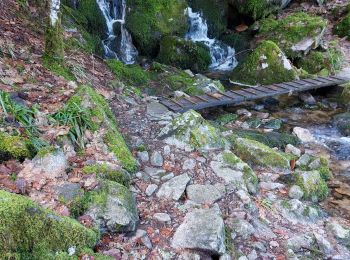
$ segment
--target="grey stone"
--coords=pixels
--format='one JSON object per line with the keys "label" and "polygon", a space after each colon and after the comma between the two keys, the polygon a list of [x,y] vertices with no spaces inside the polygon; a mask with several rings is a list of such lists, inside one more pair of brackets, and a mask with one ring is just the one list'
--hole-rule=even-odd
{"label": "grey stone", "polygon": [[267,190],[283,189],[285,186],[284,184],[272,182],[260,182],[259,184],[260,188]]}
{"label": "grey stone", "polygon": [[188,249],[201,250],[209,252],[215,255],[221,255],[225,253],[225,229],[223,220],[221,216],[217,214],[216,210],[208,209],[196,209],[186,214],[184,221],[178,228],[175,233],[172,240],[172,247],[178,249]]}
{"label": "grey stone", "polygon": [[157,193],[157,197],[160,198],[164,198],[176,200],[179,200],[186,188],[186,187],[190,180],[190,177],[186,174],[182,174],[171,179],[163,184],[162,185]]}
{"label": "grey stone", "polygon": [[150,161],[151,163],[151,165],[155,166],[159,166],[159,167],[163,166],[163,157],[161,153],[157,151],[156,151],[152,153]]}
{"label": "grey stone", "polygon": [[253,249],[247,256],[248,260],[256,260],[258,257],[256,250]]}
{"label": "grey stone", "polygon": [[348,229],[343,228],[341,225],[336,222],[333,221],[333,222],[327,224],[327,229],[331,231],[335,237],[336,238],[342,240],[349,239],[350,241],[350,230]]}
{"label": "grey stone", "polygon": [[167,181],[173,178],[174,177],[175,177],[174,173],[170,173],[168,174],[167,174],[161,177],[161,181]]}
{"label": "grey stone", "polygon": [[314,142],[316,141],[314,137],[309,130],[304,128],[298,127],[294,127],[293,129],[293,133],[303,142],[305,143]]}
{"label": "grey stone", "polygon": [[311,162],[308,166],[310,170],[316,170],[320,168],[321,166],[321,162],[320,158],[316,158],[315,160]]}
{"label": "grey stone", "polygon": [[299,166],[308,166],[311,161],[314,158],[308,154],[306,154],[302,155],[296,162],[296,165]]}
{"label": "grey stone", "polygon": [[170,214],[164,213],[155,213],[154,216],[155,219],[160,222],[170,222],[171,220],[170,216],[168,215]]}
{"label": "grey stone", "polygon": [[196,161],[193,159],[186,159],[183,163],[183,167],[182,165],[183,170],[192,170],[194,169],[196,165]]}
{"label": "grey stone", "polygon": [[286,149],[285,147],[285,152],[288,153],[292,154],[298,157],[302,156],[301,155],[301,150],[298,148],[290,144],[287,144]]}
{"label": "grey stone", "polygon": [[251,200],[251,199],[248,193],[246,192],[248,191],[242,190],[238,190],[236,193],[236,194],[241,200],[244,204],[250,204]]}
{"label": "grey stone", "polygon": [[251,223],[255,229],[255,234],[254,232],[255,237],[259,238],[263,238],[269,240],[277,238],[277,237],[273,232],[271,229],[271,228],[264,224],[260,221],[256,219],[253,219],[251,222]]}
{"label": "grey stone", "polygon": [[221,255],[219,259],[220,260],[232,260],[231,256],[229,254],[225,253],[226,254]]}
{"label": "grey stone", "polygon": [[166,156],[170,155],[171,151],[171,149],[169,145],[165,145],[167,146],[164,146],[163,151],[164,155]]}
{"label": "grey stone", "polygon": [[290,198],[294,199],[298,199],[298,200],[302,198],[304,194],[304,193],[300,187],[301,186],[295,185],[294,185],[289,189],[289,193],[288,194]]}
{"label": "grey stone", "polygon": [[317,243],[319,247],[325,255],[328,255],[332,253],[333,251],[333,247],[330,242],[326,239],[325,239],[323,235],[317,234],[319,233],[314,232],[314,235]]}
{"label": "grey stone", "polygon": [[309,93],[303,93],[299,94],[299,96],[300,100],[304,102],[305,104],[310,105],[315,105],[317,102],[315,98]]}
{"label": "grey stone", "polygon": [[189,185],[186,190],[188,199],[189,199],[199,204],[211,204],[222,198],[222,192],[212,185],[203,185],[195,184],[193,185]]}
{"label": "grey stone", "polygon": [[158,102],[152,102],[148,104],[147,105],[147,115],[153,119],[162,119],[167,116],[169,115],[170,111],[163,105]]}
{"label": "grey stone", "polygon": [[152,177],[157,177],[155,176],[159,177],[165,174],[166,172],[165,170],[161,168],[145,167],[144,172],[145,170],[145,173]]}
{"label": "grey stone", "polygon": [[80,184],[76,183],[66,183],[55,187],[56,192],[58,197],[63,198],[65,202],[69,202],[73,201],[76,197],[83,194],[83,192],[81,189],[81,188]]}
{"label": "grey stone", "polygon": [[305,248],[312,248],[312,246],[314,242],[314,240],[310,235],[306,234],[302,234],[300,235],[296,235],[292,237],[287,240],[287,248],[292,250],[294,251],[298,251]]}
{"label": "grey stone", "polygon": [[158,186],[155,184],[152,184],[148,185],[148,186],[145,191],[145,194],[148,196],[152,196],[153,193],[157,190]]}
{"label": "grey stone", "polygon": [[149,155],[147,151],[142,151],[144,152],[137,152],[137,155],[139,159],[143,162],[148,162],[149,160]]}
{"label": "grey stone", "polygon": [[253,245],[253,247],[257,249],[262,252],[266,252],[267,250],[266,246],[261,242],[254,242]]}
{"label": "grey stone", "polygon": [[124,186],[117,183],[112,182],[108,182],[108,191],[106,201],[105,203],[97,202],[92,204],[84,214],[91,216],[94,222],[98,224],[102,233],[107,232],[132,232],[136,230],[137,223],[139,222],[139,218],[137,210],[136,205],[135,199],[132,193]]}
{"label": "grey stone", "polygon": [[233,232],[244,239],[248,239],[255,231],[255,229],[248,221],[244,220],[237,219],[233,223],[232,222]]}

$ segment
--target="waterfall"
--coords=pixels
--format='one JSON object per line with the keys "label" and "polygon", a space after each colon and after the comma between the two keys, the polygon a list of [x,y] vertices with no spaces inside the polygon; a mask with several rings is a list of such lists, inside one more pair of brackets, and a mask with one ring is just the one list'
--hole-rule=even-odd
{"label": "waterfall", "polygon": [[[103,14],[105,18],[108,30],[108,37],[102,41],[103,46],[105,55],[108,58],[115,58],[120,60],[127,64],[133,64],[138,54],[137,48],[133,45],[131,35],[125,27],[126,5],[126,0],[96,0],[99,7]],[[120,30],[119,33],[115,31]]]}
{"label": "waterfall", "polygon": [[213,70],[224,71],[228,71],[234,69],[237,65],[237,61],[235,57],[235,50],[229,46],[220,41],[216,39],[210,39],[208,36],[208,26],[205,20],[201,16],[200,12],[193,12],[192,8],[188,7],[186,11],[189,18],[190,25],[190,29],[186,35],[186,39],[195,42],[201,42],[205,44],[209,49],[212,62],[209,68]]}

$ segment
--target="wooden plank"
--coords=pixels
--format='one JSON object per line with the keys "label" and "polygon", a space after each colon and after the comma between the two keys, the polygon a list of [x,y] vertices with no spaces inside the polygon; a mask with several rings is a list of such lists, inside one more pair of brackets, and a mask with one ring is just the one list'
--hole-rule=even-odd
{"label": "wooden plank", "polygon": [[291,90],[293,91],[297,88],[295,87],[289,86],[282,84],[284,83],[278,83],[280,84],[275,84],[273,85],[284,89],[288,91],[292,91]]}
{"label": "wooden plank", "polygon": [[183,98],[193,104],[197,104],[197,103],[193,101],[189,98],[184,96]]}
{"label": "wooden plank", "polygon": [[218,100],[222,100],[221,99],[210,93],[206,93],[206,95]]}
{"label": "wooden plank", "polygon": [[256,93],[256,91],[251,88],[246,88],[248,89],[243,89],[243,91],[248,92],[255,95],[259,95],[260,94]]}
{"label": "wooden plank", "polygon": [[233,91],[233,93],[242,97],[244,97],[244,99],[248,98],[250,96],[247,96],[247,95],[243,93],[243,94],[237,91]]}
{"label": "wooden plank", "polygon": [[199,99],[205,102],[209,102],[209,100],[201,96],[198,95],[194,96],[198,99]]}
{"label": "wooden plank", "polygon": [[317,85],[315,86],[320,85],[320,82],[316,81],[312,79],[303,79],[303,81],[307,82],[313,85]]}

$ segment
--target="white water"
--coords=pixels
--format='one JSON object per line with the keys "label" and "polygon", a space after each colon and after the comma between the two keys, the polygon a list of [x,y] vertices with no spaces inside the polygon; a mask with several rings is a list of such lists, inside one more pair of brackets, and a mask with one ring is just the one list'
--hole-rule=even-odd
{"label": "white water", "polygon": [[195,42],[201,42],[208,46],[210,50],[211,60],[212,58],[212,63],[209,68],[213,70],[224,71],[228,71],[234,69],[237,65],[237,61],[235,57],[235,50],[229,46],[220,41],[216,39],[210,39],[208,36],[208,26],[205,20],[201,16],[200,12],[193,12],[192,8],[188,7],[186,10],[190,23],[190,29],[186,35],[186,39]]}
{"label": "white water", "polygon": [[[107,39],[103,40],[103,46],[106,58],[115,58],[120,60],[127,64],[131,64],[135,63],[136,58],[138,54],[136,47],[132,44],[132,38],[130,34],[125,27],[126,5],[126,0],[116,0],[112,1],[106,0],[96,0],[105,18],[108,30],[108,35]],[[115,24],[117,23],[120,27],[120,35],[116,36],[114,33]]]}

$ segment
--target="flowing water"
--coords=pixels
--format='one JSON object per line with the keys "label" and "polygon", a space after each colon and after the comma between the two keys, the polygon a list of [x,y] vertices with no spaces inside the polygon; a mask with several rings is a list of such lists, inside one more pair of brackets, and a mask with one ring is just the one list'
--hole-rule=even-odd
{"label": "flowing water", "polygon": [[108,30],[108,37],[102,41],[105,56],[108,58],[113,58],[118,59],[122,61],[127,64],[132,64],[135,62],[138,52],[136,48],[132,42],[132,38],[130,34],[125,27],[126,5],[126,0],[115,0],[111,1],[107,0],[96,0],[99,7],[103,14],[105,18]]}
{"label": "flowing water", "polygon": [[216,39],[210,39],[208,36],[208,25],[199,12],[193,12],[192,8],[189,7],[185,10],[189,18],[190,25],[190,29],[186,35],[186,39],[195,42],[200,42],[205,44],[210,49],[210,53],[212,61],[212,64],[210,65],[210,69],[220,71],[229,71],[237,66],[237,61],[235,57],[235,50],[229,46],[220,41]]}

